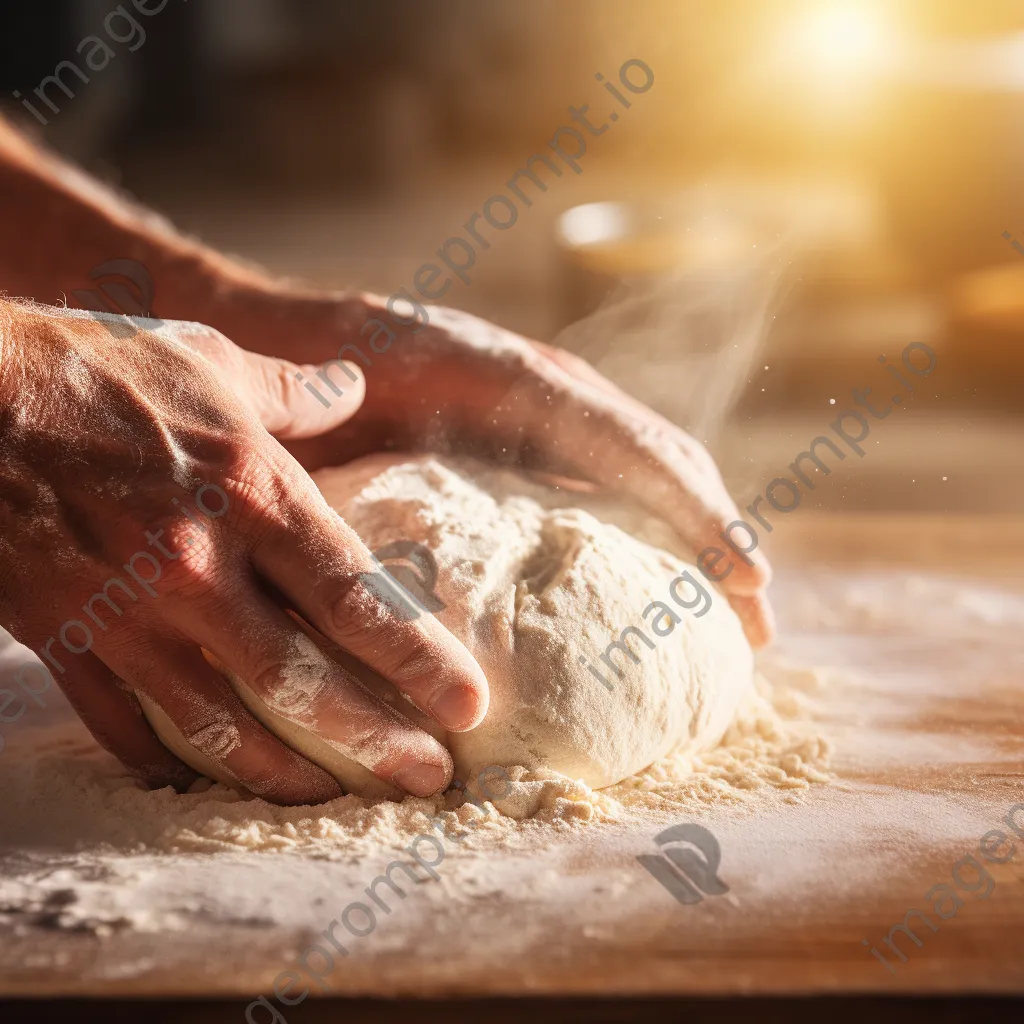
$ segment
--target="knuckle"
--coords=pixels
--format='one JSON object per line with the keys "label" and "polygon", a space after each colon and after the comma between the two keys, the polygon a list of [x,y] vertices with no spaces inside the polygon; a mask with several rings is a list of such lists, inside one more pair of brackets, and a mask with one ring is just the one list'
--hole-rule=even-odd
{"label": "knuckle", "polygon": [[193,690],[186,701],[182,701],[177,716],[177,724],[187,742],[208,757],[220,761],[242,745],[242,738],[238,722],[242,709],[234,707],[225,699],[213,699],[208,695]]}
{"label": "knuckle", "polygon": [[347,737],[345,744],[354,760],[372,769],[381,766],[397,749],[396,739],[401,731],[399,724],[381,718],[369,721],[361,728],[355,727]]}
{"label": "knuckle", "polygon": [[374,572],[353,573],[333,589],[333,593],[326,598],[326,617],[333,637],[342,643],[355,640],[371,642],[378,636],[383,637],[387,626],[395,614],[389,609],[386,599],[381,596],[387,583]]}
{"label": "knuckle", "polygon": [[412,633],[400,646],[388,649],[393,658],[389,667],[389,674],[394,682],[400,684],[415,680],[434,679],[437,689],[442,689],[447,683],[447,677],[450,673],[438,645],[418,634]]}
{"label": "knuckle", "polygon": [[330,668],[322,654],[316,658],[311,658],[304,653],[293,659],[276,658],[254,667],[252,671],[246,673],[245,681],[272,710],[290,719],[309,719],[314,718],[329,685]]}
{"label": "knuckle", "polygon": [[206,756],[219,761],[242,745],[239,716],[245,714],[229,692],[221,693],[192,685],[188,680],[170,674],[143,651],[126,651],[120,655],[120,676],[128,681],[127,688],[143,693],[157,704],[172,720],[188,743]]}
{"label": "knuckle", "polygon": [[322,500],[313,483],[287,453],[270,449],[262,445],[254,445],[241,452],[234,466],[225,474],[232,482],[228,488],[232,505],[238,504],[237,517],[250,522],[258,522],[269,536],[277,532],[299,531],[308,532],[313,526],[311,509],[322,511],[319,507]]}
{"label": "knuckle", "polygon": [[166,524],[163,529],[164,538],[160,538],[163,547],[170,553],[166,557],[173,561],[180,562],[183,568],[193,571],[209,549],[208,533],[204,532],[202,524],[185,519],[177,519]]}
{"label": "knuckle", "polygon": [[230,718],[223,715],[213,719],[203,716],[183,730],[183,734],[188,742],[200,752],[214,760],[221,761],[241,746],[242,740],[239,728]]}
{"label": "knuckle", "polygon": [[248,371],[256,385],[255,396],[265,408],[283,409],[288,407],[293,391],[294,380],[287,365],[279,359],[271,358],[252,359],[248,365]]}
{"label": "knuckle", "polygon": [[217,570],[221,560],[218,555],[215,542],[208,534],[198,533],[189,534],[183,530],[179,542],[181,547],[167,543],[167,548],[176,556],[163,564],[160,571],[166,571],[167,592],[191,599],[209,599],[219,593],[217,585]]}
{"label": "knuckle", "polygon": [[220,331],[203,323],[194,321],[166,321],[163,328],[157,332],[179,344],[183,345],[216,362],[216,357],[234,351],[235,347]]}

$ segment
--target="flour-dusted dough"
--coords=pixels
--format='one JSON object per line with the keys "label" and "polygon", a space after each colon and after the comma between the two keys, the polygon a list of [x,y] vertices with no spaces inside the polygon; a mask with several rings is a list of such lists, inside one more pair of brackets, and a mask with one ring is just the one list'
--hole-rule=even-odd
{"label": "flour-dusted dough", "polygon": [[[724,599],[686,561],[667,552],[681,545],[671,529],[629,501],[590,494],[468,459],[373,456],[348,466],[323,470],[313,476],[326,499],[374,550],[405,539],[426,545],[438,564],[436,595],[446,607],[436,615],[475,655],[490,683],[490,707],[484,722],[472,731],[447,736],[459,779],[468,781],[490,765],[547,767],[597,788],[616,783],[676,749],[704,749],[718,742],[753,680],[753,657],[737,618]],[[669,593],[671,580],[688,569],[713,595],[709,612],[700,618],[675,604]],[[621,680],[599,659],[627,626],[641,627],[654,645],[650,648],[634,635],[625,641],[640,659],[635,663],[618,651],[612,659],[623,667]],[[659,628],[666,633],[672,623],[661,609],[645,610],[657,600],[672,608],[680,621],[667,636],[657,637],[650,624],[660,613]],[[599,669],[612,686],[610,691],[586,669],[580,658]],[[684,583],[678,590],[684,600],[694,597],[694,588]]]}
{"label": "flour-dusted dough", "polygon": [[[467,459],[409,456],[374,456],[313,475],[326,499],[374,551],[401,540],[425,545],[437,563],[436,595],[444,606],[436,616],[476,656],[490,683],[490,706],[484,722],[468,733],[445,734],[374,673],[343,655],[337,655],[376,693],[447,743],[455,761],[457,779],[473,784],[481,771],[495,765],[550,769],[599,789],[617,782],[675,750],[700,750],[716,745],[753,682],[753,657],[735,613],[688,562],[668,552],[679,549],[679,540],[667,526],[632,503]],[[333,774],[347,790],[366,796],[400,796],[399,792],[316,737],[273,714],[237,678],[230,681],[252,712],[284,741]],[[688,570],[712,595],[708,613],[698,618],[670,597],[671,581]],[[209,762],[188,756],[190,749],[169,721],[149,716],[159,734],[192,766],[211,775]],[[649,647],[635,633],[624,639],[636,661],[619,649],[609,657],[623,672],[620,679],[601,658],[630,625],[644,631]],[[682,600],[694,600],[694,587],[679,585]],[[593,665],[611,685],[610,690],[587,669]],[[673,625],[664,608],[668,607],[679,621]]]}

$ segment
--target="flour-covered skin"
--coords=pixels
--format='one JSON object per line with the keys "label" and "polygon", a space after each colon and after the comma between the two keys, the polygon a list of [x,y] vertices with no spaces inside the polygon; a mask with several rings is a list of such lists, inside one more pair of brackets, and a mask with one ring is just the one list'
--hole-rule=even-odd
{"label": "flour-covered skin", "polygon": [[294,373],[318,369],[246,353],[211,328],[171,321],[150,332],[121,317],[105,321],[50,307],[0,301],[0,623],[37,652],[99,741],[141,775],[156,784],[187,784],[193,776],[158,742],[133,694],[142,694],[227,780],[281,803],[317,803],[340,793],[336,779],[280,742],[250,713],[203,652],[208,652],[270,706],[331,743],[391,785],[422,796],[441,790],[451,778],[451,759],[440,742],[363,688],[349,670],[317,650],[286,611],[287,607],[382,675],[450,731],[473,727],[487,707],[486,680],[468,651],[435,620],[393,622],[359,581],[376,566],[358,536],[327,506],[303,469],[270,434],[297,438],[335,426],[349,417],[362,399],[361,377],[330,410],[312,408]]}
{"label": "flour-covered skin", "polygon": [[[415,450],[484,457],[511,468],[537,468],[588,481],[638,502],[670,524],[685,542],[694,561],[708,547],[724,548],[720,533],[740,516],[709,453],[696,439],[628,395],[571,353],[529,340],[464,312],[430,305],[418,307],[414,320],[383,353],[373,354],[358,327],[371,320],[389,321],[385,299],[367,295],[294,302],[296,320],[304,325],[289,350],[295,358],[311,361],[328,360],[343,343],[346,357],[356,361],[352,346],[358,346],[367,383],[365,402],[348,422],[316,438],[287,444],[308,469],[336,465],[376,451]],[[765,646],[774,634],[774,620],[765,594],[771,575],[767,558],[758,549],[738,558],[718,585],[739,617],[752,646]]]}

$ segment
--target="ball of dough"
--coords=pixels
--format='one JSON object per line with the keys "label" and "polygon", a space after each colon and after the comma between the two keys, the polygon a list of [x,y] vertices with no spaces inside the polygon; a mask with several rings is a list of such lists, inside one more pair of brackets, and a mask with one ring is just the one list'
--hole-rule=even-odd
{"label": "ball of dough", "polygon": [[458,778],[466,782],[491,765],[549,768],[598,788],[620,781],[676,749],[701,750],[717,744],[753,681],[753,656],[733,609],[688,562],[668,552],[681,546],[672,530],[630,501],[566,488],[550,480],[459,458],[373,456],[348,466],[323,470],[313,476],[326,499],[375,551],[401,541],[412,541],[430,550],[437,570],[433,593],[443,606],[433,614],[468,647],[483,668],[490,686],[490,706],[484,721],[472,731],[447,735]]}
{"label": "ball of dough", "polygon": [[[390,575],[415,595],[409,615],[433,613],[473,653],[488,678],[491,705],[483,722],[470,732],[446,734],[380,677],[310,631],[319,646],[353,670],[370,689],[447,744],[455,760],[456,778],[468,783],[492,765],[551,769],[598,789],[616,783],[674,751],[707,749],[718,742],[753,681],[753,656],[734,611],[678,553],[680,542],[668,526],[627,500],[595,494],[580,486],[500,468],[469,459],[406,455],[370,457],[313,475],[326,500],[384,560]],[[225,672],[239,696],[268,729],[336,777],[346,790],[364,796],[400,798],[402,794],[325,742],[269,710],[243,682]],[[192,749],[160,709],[142,703],[149,719],[165,743],[199,772],[219,777],[211,761]],[[395,592],[386,579],[380,593]],[[423,548],[435,564],[424,564]]]}

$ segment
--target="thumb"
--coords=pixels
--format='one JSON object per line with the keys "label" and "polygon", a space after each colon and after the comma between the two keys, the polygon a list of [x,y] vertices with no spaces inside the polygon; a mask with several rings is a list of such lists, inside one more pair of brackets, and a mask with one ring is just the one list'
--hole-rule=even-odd
{"label": "thumb", "polygon": [[229,382],[237,394],[259,417],[265,429],[280,439],[294,439],[318,436],[339,426],[353,416],[362,405],[365,395],[365,379],[360,369],[353,363],[335,359],[320,366],[313,364],[295,364],[288,360],[243,352],[244,371],[239,380]]}
{"label": "thumb", "polygon": [[265,429],[282,440],[319,436],[337,427],[352,417],[362,404],[365,396],[365,379],[359,368],[350,362],[334,359],[320,366],[313,364],[297,364],[282,358],[263,356],[241,348],[214,328],[191,322],[165,322],[163,330],[205,358],[216,367],[220,378],[250,410],[258,416]]}

